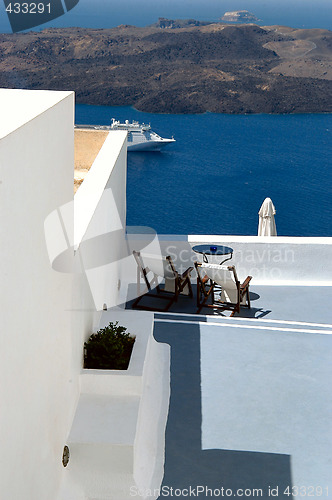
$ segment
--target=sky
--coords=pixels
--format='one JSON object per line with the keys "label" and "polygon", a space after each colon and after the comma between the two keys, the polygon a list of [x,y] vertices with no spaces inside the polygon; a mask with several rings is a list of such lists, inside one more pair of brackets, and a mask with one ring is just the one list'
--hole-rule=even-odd
{"label": "sky", "polygon": [[[48,27],[68,27],[75,26],[95,28],[108,28],[123,24],[132,24],[138,26],[144,26],[157,21],[158,17],[179,18],[194,18],[199,20],[218,21],[225,11],[247,9],[263,21],[259,24],[282,24],[300,28],[310,28],[314,27],[332,29],[332,0],[166,0],[115,0],[80,0],[78,5],[64,15],[48,24],[42,25],[41,29]],[[0,33],[11,32],[10,26],[3,1],[0,7]]]}

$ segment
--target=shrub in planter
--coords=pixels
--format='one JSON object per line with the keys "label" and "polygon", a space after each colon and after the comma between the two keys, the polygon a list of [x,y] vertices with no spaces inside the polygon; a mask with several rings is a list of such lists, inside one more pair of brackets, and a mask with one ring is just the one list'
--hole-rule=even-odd
{"label": "shrub in planter", "polygon": [[127,328],[118,325],[118,321],[114,323],[110,322],[108,326],[91,335],[86,343],[84,343],[84,368],[103,369],[116,369],[123,370],[128,368],[128,366],[135,338],[130,335],[130,333],[126,332]]}

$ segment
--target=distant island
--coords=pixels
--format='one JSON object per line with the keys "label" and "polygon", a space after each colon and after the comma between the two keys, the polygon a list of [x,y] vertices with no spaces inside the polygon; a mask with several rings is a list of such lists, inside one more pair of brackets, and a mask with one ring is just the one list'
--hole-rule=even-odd
{"label": "distant island", "polygon": [[250,22],[250,23],[259,21],[259,19],[253,14],[246,10],[237,10],[239,11],[226,12],[221,19],[228,22],[245,23]]}
{"label": "distant island", "polygon": [[77,103],[117,106],[132,106],[141,111],[161,113],[202,113],[207,111],[221,113],[295,113],[332,112],[332,31],[316,29],[295,29],[283,26],[260,26],[253,24],[232,25],[224,23],[208,23],[192,20],[168,20],[161,17],[155,25],[142,28],[125,25],[110,29],[54,28],[41,31],[0,35],[0,87],[9,88],[75,90]]}

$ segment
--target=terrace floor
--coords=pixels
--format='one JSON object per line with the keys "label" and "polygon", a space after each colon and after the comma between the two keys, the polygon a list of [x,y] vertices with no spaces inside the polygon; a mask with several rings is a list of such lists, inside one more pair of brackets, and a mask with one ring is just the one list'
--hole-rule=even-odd
{"label": "terrace floor", "polygon": [[191,495],[206,498],[217,496],[250,496],[264,498],[295,498],[298,487],[303,496],[329,498],[332,493],[332,401],[330,391],[332,376],[332,314],[329,308],[332,297],[332,287],[270,286],[252,286],[252,307],[250,311],[243,309],[240,316],[230,318],[215,314],[201,315],[191,314],[195,309],[195,302],[183,296],[167,313],[155,313],[154,335],[157,341],[171,344],[171,398],[166,434],[166,454],[162,498],[173,489],[180,498]]}

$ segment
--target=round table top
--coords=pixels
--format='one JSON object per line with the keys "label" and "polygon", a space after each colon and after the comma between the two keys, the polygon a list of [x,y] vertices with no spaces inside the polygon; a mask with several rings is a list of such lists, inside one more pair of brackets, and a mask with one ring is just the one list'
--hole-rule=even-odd
{"label": "round table top", "polygon": [[191,248],[194,252],[203,254],[208,255],[223,255],[232,254],[234,250],[230,247],[225,246],[221,245],[212,245],[203,244],[199,245],[196,245]]}

